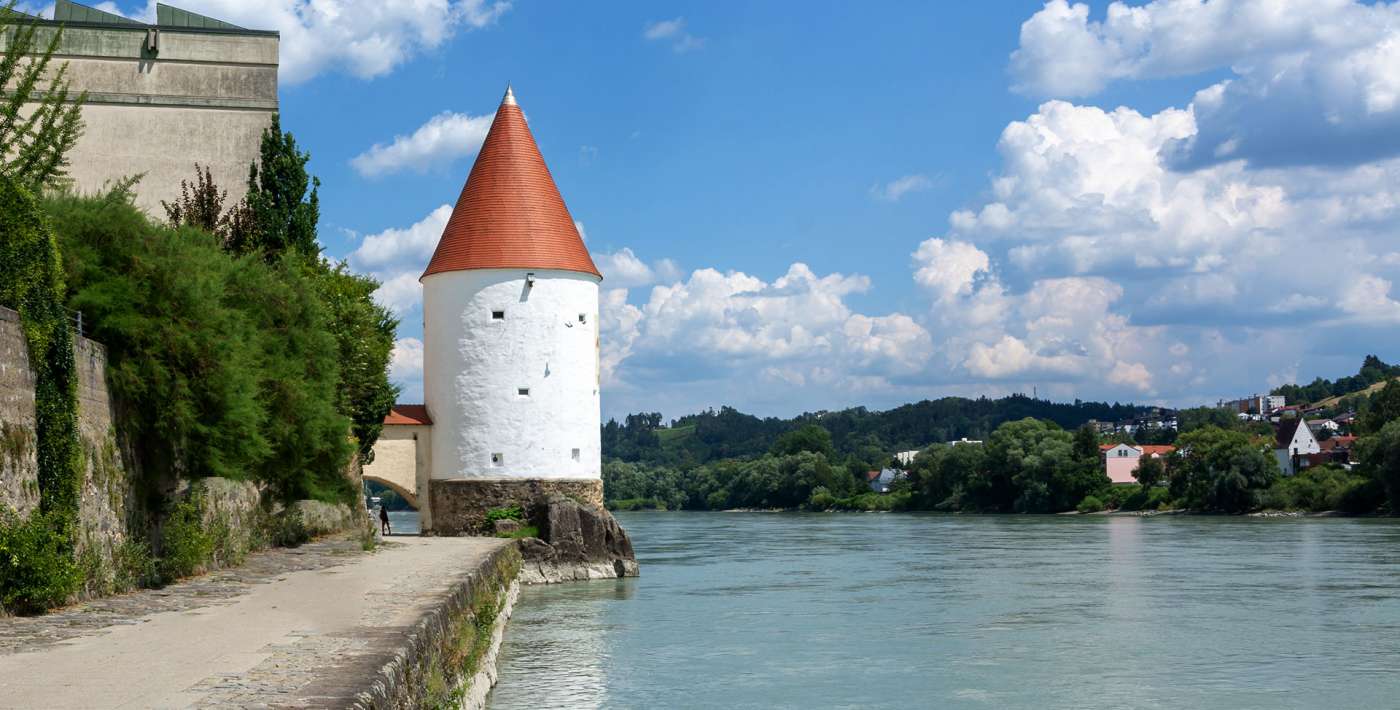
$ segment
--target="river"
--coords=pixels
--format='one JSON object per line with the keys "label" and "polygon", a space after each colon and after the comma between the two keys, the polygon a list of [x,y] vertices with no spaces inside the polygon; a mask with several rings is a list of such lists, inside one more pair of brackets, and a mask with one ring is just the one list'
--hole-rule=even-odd
{"label": "river", "polygon": [[642,562],[642,578],[525,588],[508,627],[490,708],[1204,708],[1380,708],[1400,705],[1400,522],[1380,519],[1264,519],[1231,517],[955,516],[912,514],[689,513],[619,513]]}

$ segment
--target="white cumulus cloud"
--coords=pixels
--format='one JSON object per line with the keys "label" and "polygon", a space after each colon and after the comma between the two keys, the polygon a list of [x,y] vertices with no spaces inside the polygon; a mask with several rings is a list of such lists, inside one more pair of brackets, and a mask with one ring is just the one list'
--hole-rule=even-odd
{"label": "white cumulus cloud", "polygon": [[1356,164],[1377,156],[1400,154],[1400,4],[1349,0],[1155,0],[1139,6],[1111,2],[1102,19],[1092,19],[1086,4],[1051,0],[1021,26],[1020,45],[1010,58],[1018,92],[1047,97],[1091,96],[1115,81],[1187,76],[1227,68],[1234,77],[1202,90],[1194,100],[1200,132],[1174,150],[1173,161],[1192,167],[1241,158],[1261,165]]}
{"label": "white cumulus cloud", "polygon": [[421,303],[421,286],[418,281],[430,258],[453,211],[452,205],[443,204],[419,221],[405,228],[392,228],[366,236],[348,258],[349,264],[359,272],[369,274],[380,280],[381,286],[374,296],[384,306],[402,316]]}
{"label": "white cumulus cloud", "polygon": [[[510,8],[510,3],[502,0],[414,0],[410,2],[385,2],[381,0],[182,0],[179,7],[250,29],[279,30],[280,36],[279,80],[288,84],[298,84],[330,71],[343,71],[365,80],[387,74],[414,57],[440,47],[460,30],[487,28]],[[149,0],[146,12],[147,19],[155,17],[155,0]]]}
{"label": "white cumulus cloud", "polygon": [[901,177],[887,183],[874,185],[868,190],[875,199],[891,202],[896,202],[911,192],[927,191],[934,187],[934,181],[929,176],[921,174],[914,174]]}
{"label": "white cumulus cloud", "polygon": [[476,153],[483,142],[494,119],[494,115],[473,116],[451,112],[443,112],[433,117],[409,135],[397,135],[389,144],[375,144],[351,160],[352,167],[363,177],[377,177],[406,170],[421,172],[449,164],[458,159]]}
{"label": "white cumulus cloud", "polygon": [[704,38],[694,36],[686,31],[686,22],[683,16],[668,20],[664,20],[647,23],[643,28],[642,37],[650,41],[662,41],[670,43],[675,52],[682,53],[702,48],[705,42]]}

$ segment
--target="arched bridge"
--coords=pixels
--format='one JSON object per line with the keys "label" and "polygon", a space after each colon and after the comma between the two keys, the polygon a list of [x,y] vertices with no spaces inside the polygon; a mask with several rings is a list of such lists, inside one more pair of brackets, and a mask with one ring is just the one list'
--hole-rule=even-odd
{"label": "arched bridge", "polygon": [[374,447],[373,461],[365,466],[362,473],[364,479],[390,488],[418,510],[425,529],[429,514],[420,493],[427,480],[431,422],[423,405],[401,405],[395,405],[385,420],[381,434]]}

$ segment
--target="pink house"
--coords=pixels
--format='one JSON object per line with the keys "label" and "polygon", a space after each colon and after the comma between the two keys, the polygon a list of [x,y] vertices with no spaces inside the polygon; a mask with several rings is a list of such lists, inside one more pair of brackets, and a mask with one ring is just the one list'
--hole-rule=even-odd
{"label": "pink house", "polygon": [[1176,450],[1174,446],[1164,445],[1147,445],[1137,446],[1125,444],[1105,444],[1100,446],[1105,462],[1105,471],[1112,484],[1127,484],[1136,483],[1135,472],[1141,457],[1165,458]]}

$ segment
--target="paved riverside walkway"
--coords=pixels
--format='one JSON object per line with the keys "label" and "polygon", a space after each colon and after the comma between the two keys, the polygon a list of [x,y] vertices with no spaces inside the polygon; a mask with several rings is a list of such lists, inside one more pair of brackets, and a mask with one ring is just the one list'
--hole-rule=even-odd
{"label": "paved riverside walkway", "polygon": [[485,538],[435,538],[397,537],[368,554],[350,540],[319,541],[294,549],[276,549],[252,554],[245,565],[166,587],[88,602],[41,617],[0,618],[0,708],[144,708],[316,706],[304,698],[336,696],[336,690],[363,683],[395,650],[390,644],[374,644],[420,619],[463,575],[510,541]]}

